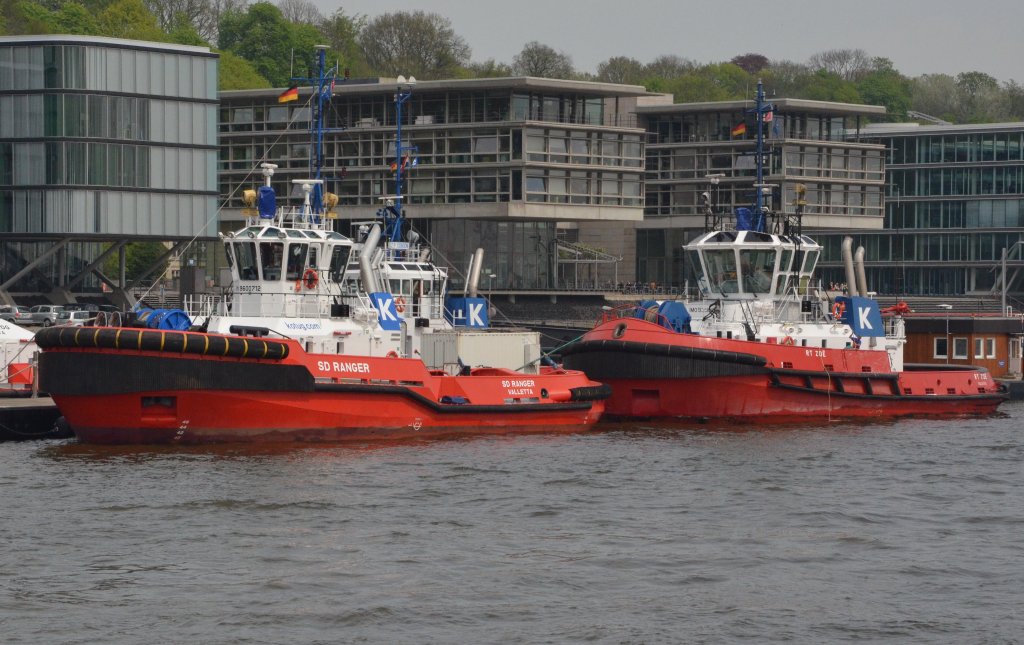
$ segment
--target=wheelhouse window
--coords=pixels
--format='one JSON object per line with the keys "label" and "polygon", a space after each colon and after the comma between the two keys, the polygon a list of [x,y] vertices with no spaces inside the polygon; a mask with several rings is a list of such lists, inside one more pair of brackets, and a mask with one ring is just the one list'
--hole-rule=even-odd
{"label": "wheelhouse window", "polygon": [[700,259],[700,253],[696,250],[692,249],[686,251],[692,271],[699,289],[703,292],[708,292],[710,288],[708,280],[704,272]]}
{"label": "wheelhouse window", "polygon": [[984,342],[985,339],[981,338],[974,338],[974,358],[979,359],[985,359]]}
{"label": "wheelhouse window", "polygon": [[245,280],[257,280],[259,279],[257,258],[255,244],[252,242],[238,242],[235,247],[240,279]]}
{"label": "wheelhouse window", "polygon": [[347,264],[350,250],[350,247],[345,245],[335,245],[333,248],[330,263],[330,273],[333,281],[340,282]]}
{"label": "wheelhouse window", "polygon": [[805,252],[801,273],[809,275],[813,274],[819,255],[819,250],[810,250]]}
{"label": "wheelhouse window", "polygon": [[289,250],[286,275],[286,280],[292,281],[300,279],[305,268],[308,249],[308,244],[302,243],[294,243],[289,245]]}
{"label": "wheelhouse window", "polygon": [[986,338],[986,358],[991,359],[996,358],[996,338]]}
{"label": "wheelhouse window", "polygon": [[703,250],[704,257],[709,275],[708,278],[711,290],[723,293],[738,293],[739,289],[736,260],[735,254],[731,248],[727,250]]}
{"label": "wheelhouse window", "polygon": [[279,242],[260,242],[260,252],[262,263],[262,275],[264,280],[273,281],[279,280],[281,276],[281,270],[283,255],[283,243]]}
{"label": "wheelhouse window", "polygon": [[744,249],[740,251],[741,263],[741,278],[744,292],[754,294],[767,294],[771,290],[776,258],[776,249]]}
{"label": "wheelhouse window", "polygon": [[934,338],[934,345],[933,358],[940,359],[938,358],[944,359],[948,357],[948,340],[946,337]]}

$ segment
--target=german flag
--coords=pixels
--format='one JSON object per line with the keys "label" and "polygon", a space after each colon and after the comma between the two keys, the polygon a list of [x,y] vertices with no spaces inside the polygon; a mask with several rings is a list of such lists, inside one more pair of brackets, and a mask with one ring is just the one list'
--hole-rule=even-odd
{"label": "german flag", "polygon": [[279,103],[284,103],[292,101],[298,100],[298,90],[297,86],[293,86],[286,90],[286,91],[279,95],[278,100]]}
{"label": "german flag", "polygon": [[745,122],[739,124],[735,126],[731,129],[731,137],[738,137],[742,136],[746,134],[746,126]]}

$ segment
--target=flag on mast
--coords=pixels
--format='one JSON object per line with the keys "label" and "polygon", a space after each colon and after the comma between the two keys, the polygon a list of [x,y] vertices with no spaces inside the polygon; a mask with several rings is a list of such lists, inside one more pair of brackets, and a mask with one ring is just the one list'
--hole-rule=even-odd
{"label": "flag on mast", "polygon": [[746,131],[746,123],[740,123],[731,129],[731,137],[737,137],[745,135]]}
{"label": "flag on mast", "polygon": [[292,101],[298,100],[298,86],[292,86],[281,94],[279,95],[278,100],[279,103],[284,103]]}

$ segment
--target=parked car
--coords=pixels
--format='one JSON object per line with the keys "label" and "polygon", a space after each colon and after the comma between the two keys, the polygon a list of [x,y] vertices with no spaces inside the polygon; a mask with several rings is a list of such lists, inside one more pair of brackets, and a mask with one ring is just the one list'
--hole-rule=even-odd
{"label": "parked car", "polygon": [[18,324],[29,324],[31,321],[31,313],[29,308],[24,306],[16,306],[4,305],[0,307],[0,320],[4,320],[10,322]]}
{"label": "parked car", "polygon": [[38,305],[31,308],[32,317],[31,324],[48,327],[56,324],[58,314],[63,311],[63,307],[59,305]]}
{"label": "parked car", "polygon": [[71,303],[63,305],[64,311],[90,311],[95,312],[100,310],[99,305],[91,303]]}
{"label": "parked car", "polygon": [[56,325],[65,326],[83,326],[95,317],[96,312],[85,310],[63,310],[58,313]]}

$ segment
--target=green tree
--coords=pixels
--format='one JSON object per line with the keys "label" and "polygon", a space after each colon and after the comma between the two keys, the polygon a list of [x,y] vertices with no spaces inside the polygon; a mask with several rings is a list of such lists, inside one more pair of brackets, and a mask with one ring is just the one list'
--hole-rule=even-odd
{"label": "green tree", "polygon": [[644,77],[652,80],[659,79],[671,80],[682,76],[694,70],[697,66],[693,61],[674,55],[662,55],[645,65],[643,73]]}
{"label": "green tree", "polygon": [[482,62],[475,62],[468,65],[466,70],[468,77],[475,78],[493,78],[508,77],[513,75],[511,68],[508,64],[496,62],[493,58]]}
{"label": "green tree", "polygon": [[267,88],[271,87],[270,82],[259,74],[250,62],[228,51],[220,51],[218,87],[218,91]]}
{"label": "green tree", "polygon": [[957,95],[961,122],[979,123],[992,121],[999,98],[1000,90],[998,81],[993,77],[983,72],[974,71],[957,74],[956,79]]}
{"label": "green tree", "polygon": [[115,0],[99,13],[97,21],[102,35],[113,37],[160,42],[166,42],[168,38],[165,32],[160,28],[154,15],[149,11],[141,0]]}
{"label": "green tree", "polygon": [[1000,102],[1000,121],[1017,121],[1024,120],[1024,88],[1014,80],[1010,80],[1003,85],[1001,101]]}
{"label": "green tree", "polygon": [[374,73],[366,62],[359,44],[359,36],[366,23],[366,18],[360,15],[348,16],[340,7],[320,25],[320,31],[325,42],[338,56],[342,70],[348,69],[352,76],[368,76]]}
{"label": "green tree", "polygon": [[926,74],[911,80],[911,109],[933,117],[955,122],[959,120],[961,112],[958,103],[958,90],[955,79],[951,75],[941,74]]}
{"label": "green tree", "polygon": [[415,11],[386,13],[369,21],[357,38],[367,64],[380,75],[394,77],[398,75],[413,76],[423,79],[438,79],[458,76],[459,70],[470,63],[471,50],[466,41],[454,31],[449,20],[436,13]]}
{"label": "green tree", "polygon": [[[163,242],[135,242],[125,245],[125,275],[128,282],[137,279],[169,249]],[[119,271],[119,257],[118,253],[113,253],[104,261],[103,270],[107,277],[116,282]],[[148,280],[155,280],[161,277],[168,267],[170,258],[165,258],[155,270],[148,273]]]}
{"label": "green tree", "polygon": [[196,46],[209,46],[209,42],[205,41],[196,29],[193,23],[187,19],[184,15],[179,14],[175,21],[167,31],[169,41],[178,44]]}
{"label": "green tree", "polygon": [[854,84],[841,78],[836,74],[820,68],[812,77],[812,82],[808,87],[803,98],[816,100],[858,104],[863,102]]}
{"label": "green tree", "polygon": [[[293,24],[285,20],[279,9],[268,2],[260,2],[250,6],[246,12],[230,12],[222,18],[219,29],[219,43],[220,48],[248,60],[259,75],[266,79],[275,87],[289,86],[293,68],[295,76],[311,76],[313,71],[314,49],[320,36],[316,29],[308,25]],[[296,54],[293,67],[292,52]]]}
{"label": "green tree", "polygon": [[857,90],[863,100],[868,104],[884,105],[887,109],[889,120],[899,121],[905,120],[911,104],[911,88],[910,81],[895,69],[891,60],[884,58],[875,58],[872,62],[872,71],[861,77],[860,81],[856,83]]}

